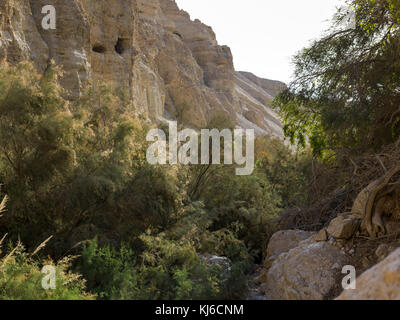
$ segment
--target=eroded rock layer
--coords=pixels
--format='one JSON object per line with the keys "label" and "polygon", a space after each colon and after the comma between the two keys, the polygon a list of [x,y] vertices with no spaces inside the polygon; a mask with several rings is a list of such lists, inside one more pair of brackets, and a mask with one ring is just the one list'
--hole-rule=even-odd
{"label": "eroded rock layer", "polygon": [[[143,113],[153,120],[182,118],[186,125],[197,127],[203,126],[215,113],[226,112],[243,128],[254,128],[257,133],[271,133],[277,136],[282,136],[281,124],[269,105],[274,95],[285,87],[283,83],[258,78],[252,74],[234,71],[232,54],[229,47],[218,45],[214,31],[198,20],[192,21],[188,13],[179,9],[174,0],[0,0],[0,61],[7,61],[14,64],[26,60],[32,60],[41,73],[46,69],[51,59],[63,67],[65,73],[62,82],[71,98],[79,97],[89,83],[99,80],[105,80],[127,88],[133,103],[139,112]],[[42,7],[50,4],[56,8],[57,20],[56,30],[43,30],[42,25]]]}

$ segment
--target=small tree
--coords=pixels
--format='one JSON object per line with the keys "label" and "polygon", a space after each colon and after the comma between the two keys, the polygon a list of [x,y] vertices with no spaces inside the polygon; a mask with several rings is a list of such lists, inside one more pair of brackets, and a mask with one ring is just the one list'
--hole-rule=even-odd
{"label": "small tree", "polygon": [[[288,90],[276,97],[275,105],[279,110],[283,120],[285,134],[294,143],[303,146],[309,141],[316,155],[322,155],[325,149],[354,148],[357,152],[375,149],[396,139],[400,133],[399,118],[400,90],[400,33],[399,2],[395,0],[351,0],[347,8],[339,10],[335,16],[333,25],[326,36],[304,49],[294,57],[295,77]],[[356,26],[343,26],[344,17],[353,9],[356,13]]]}

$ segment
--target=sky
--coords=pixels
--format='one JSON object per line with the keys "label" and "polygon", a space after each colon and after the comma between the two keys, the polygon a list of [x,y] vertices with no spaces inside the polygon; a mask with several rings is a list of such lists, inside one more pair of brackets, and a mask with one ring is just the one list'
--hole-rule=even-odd
{"label": "sky", "polygon": [[293,73],[292,56],[309,44],[312,39],[316,39],[329,27],[329,21],[336,11],[336,7],[344,4],[344,0],[214,0],[176,0],[180,8],[188,12],[193,20],[197,18],[214,29],[219,45],[227,45],[231,48],[234,59],[235,69],[239,71],[249,71],[260,77],[274,80],[278,80],[288,83]]}

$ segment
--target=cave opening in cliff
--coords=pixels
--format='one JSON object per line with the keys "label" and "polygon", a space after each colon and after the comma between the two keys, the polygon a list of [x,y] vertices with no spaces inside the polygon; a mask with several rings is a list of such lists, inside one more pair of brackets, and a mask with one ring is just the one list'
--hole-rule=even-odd
{"label": "cave opening in cliff", "polygon": [[119,37],[115,46],[115,50],[118,54],[122,55],[125,51],[127,47],[127,40],[120,38]]}
{"label": "cave opening in cliff", "polygon": [[97,53],[105,53],[106,49],[103,45],[102,45],[97,44],[93,46],[92,50]]}
{"label": "cave opening in cliff", "polygon": [[175,32],[172,33],[175,35],[176,35],[182,39],[183,39],[183,37],[180,33],[175,31]]}

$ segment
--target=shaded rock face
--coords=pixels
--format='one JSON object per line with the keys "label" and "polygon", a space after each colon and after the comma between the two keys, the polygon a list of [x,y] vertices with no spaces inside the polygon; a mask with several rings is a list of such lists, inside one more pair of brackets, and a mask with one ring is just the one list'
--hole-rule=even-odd
{"label": "shaded rock face", "polygon": [[294,248],[280,255],[273,263],[266,276],[265,292],[268,300],[320,300],[330,298],[333,292],[337,291],[341,283],[342,274],[341,273],[342,268],[347,262],[347,256],[337,247],[326,242],[316,242],[316,234],[301,242]]}
{"label": "shaded rock face", "polygon": [[49,51],[47,46],[41,37],[39,32],[36,27],[36,23],[32,17],[32,11],[29,1],[9,0],[0,0],[0,61],[8,61],[11,63],[17,63],[21,61],[30,59],[34,60],[36,65],[40,71],[44,71],[44,68],[47,64],[49,57]]}
{"label": "shaded rock face", "polygon": [[[0,0],[0,61],[7,61],[14,64],[24,60],[33,60],[40,73],[46,69],[51,58],[65,70],[62,82],[72,99],[80,96],[90,81],[105,80],[126,88],[136,109],[153,120],[174,119],[182,113],[187,125],[201,127],[217,112],[224,112],[234,119],[242,128],[254,128],[257,133],[272,133],[277,136],[282,136],[281,125],[277,116],[268,106],[274,96],[286,86],[282,83],[261,79],[249,73],[235,72],[233,65],[232,53],[228,47],[218,45],[215,35],[211,28],[197,20],[192,21],[187,13],[179,9],[174,0]],[[57,30],[45,30],[41,27],[42,7],[50,4],[55,6],[57,14]]]}
{"label": "shaded rock face", "polygon": [[345,290],[336,300],[396,300],[400,299],[400,249],[397,249],[381,262],[365,272],[356,280],[356,290]]}

